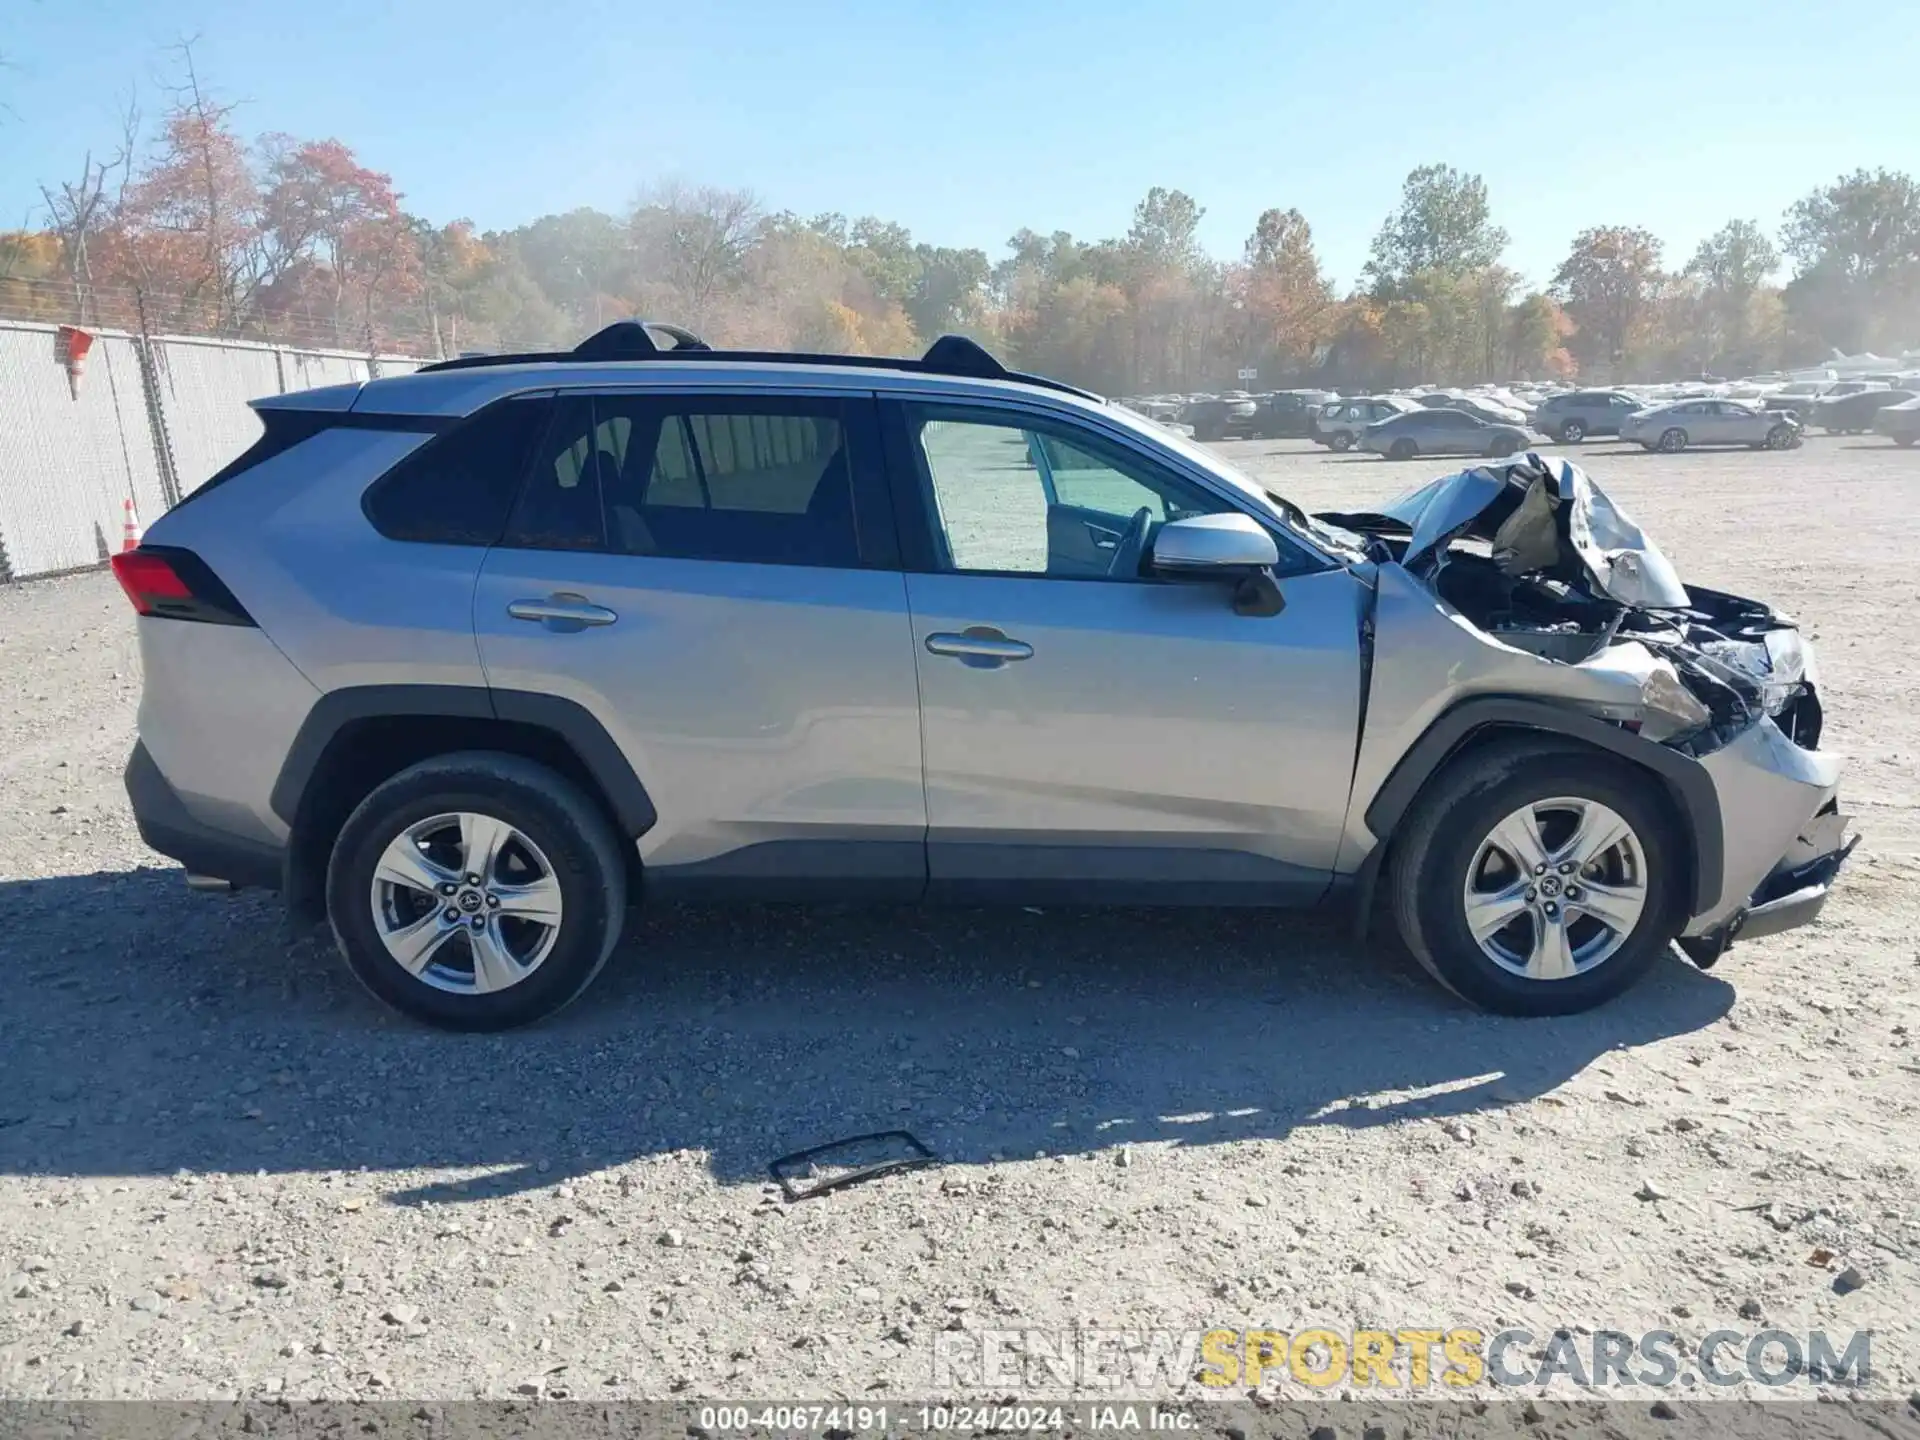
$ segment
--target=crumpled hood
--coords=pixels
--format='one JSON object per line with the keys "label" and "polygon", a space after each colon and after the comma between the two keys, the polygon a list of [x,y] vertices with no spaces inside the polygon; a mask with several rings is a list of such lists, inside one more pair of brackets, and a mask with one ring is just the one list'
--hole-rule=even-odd
{"label": "crumpled hood", "polygon": [[1491,543],[1494,563],[1508,576],[1578,572],[1597,593],[1635,609],[1685,609],[1692,603],[1669,559],[1581,468],[1565,460],[1528,453],[1433,480],[1383,506],[1378,513],[1404,523],[1412,533],[1402,563],[1417,574],[1453,539],[1471,536]]}

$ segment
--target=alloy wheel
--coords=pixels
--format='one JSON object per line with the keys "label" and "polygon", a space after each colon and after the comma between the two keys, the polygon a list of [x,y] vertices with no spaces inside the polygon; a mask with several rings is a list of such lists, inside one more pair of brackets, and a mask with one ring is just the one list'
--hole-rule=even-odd
{"label": "alloy wheel", "polygon": [[1467,927],[1483,953],[1505,970],[1528,979],[1553,982],[1589,972],[1615,954],[1633,933],[1647,904],[1647,867],[1643,845],[1629,823],[1608,805],[1577,797],[1556,797],[1531,802],[1510,813],[1483,839],[1468,869],[1463,895]]}
{"label": "alloy wheel", "polygon": [[434,815],[409,826],[388,844],[375,869],[370,898],[376,930],[390,957],[410,974],[436,989],[457,994],[491,994],[521,983],[541,965],[559,937],[563,914],[562,890],[552,864],[538,846],[520,830],[492,816],[464,811]]}

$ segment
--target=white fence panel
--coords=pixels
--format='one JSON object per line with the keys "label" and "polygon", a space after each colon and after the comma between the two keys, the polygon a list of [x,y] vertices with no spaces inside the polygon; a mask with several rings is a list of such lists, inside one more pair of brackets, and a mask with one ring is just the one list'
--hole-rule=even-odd
{"label": "white fence panel", "polygon": [[330,385],[367,381],[371,374],[366,356],[347,352],[282,350],[282,375],[286,393]]}
{"label": "white fence panel", "polygon": [[189,494],[259,437],[261,427],[246,402],[281,392],[279,361],[272,346],[167,336],[153,341],[160,403],[181,495]]}
{"label": "white fence panel", "polygon": [[166,508],[134,338],[121,332],[98,332],[76,391],[70,388],[54,325],[0,323],[0,537],[10,573],[17,578],[93,565],[120,548],[125,499],[133,498],[143,525]]}
{"label": "white fence panel", "polygon": [[[351,352],[288,350],[251,342],[163,336],[151,340],[153,394],[141,369],[141,340],[124,332],[98,331],[76,393],[71,389],[54,324],[0,321],[0,559],[0,578],[20,579],[93,565],[120,548],[125,500],[132,497],[142,526],[158,518],[166,507],[166,489],[152,421],[154,406],[163,420],[180,494],[190,493],[256,439],[261,431],[247,401],[292,390],[370,379],[374,361]],[[384,355],[376,361],[382,374],[408,374],[425,361]]]}

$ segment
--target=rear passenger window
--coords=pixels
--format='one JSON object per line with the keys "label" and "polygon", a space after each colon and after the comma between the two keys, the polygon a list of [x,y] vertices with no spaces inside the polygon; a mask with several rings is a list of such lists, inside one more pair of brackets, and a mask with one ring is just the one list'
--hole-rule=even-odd
{"label": "rear passenger window", "polygon": [[596,549],[625,554],[730,561],[848,567],[859,565],[847,431],[839,402],[828,400],[668,399],[616,395],[566,400],[533,462],[532,474],[506,543],[536,548]]}
{"label": "rear passenger window", "polygon": [[387,538],[412,542],[487,546],[497,542],[506,526],[531,448],[544,429],[551,404],[543,398],[509,400],[490,407],[444,435],[432,440],[387,473],[367,493],[363,508],[376,529]]}

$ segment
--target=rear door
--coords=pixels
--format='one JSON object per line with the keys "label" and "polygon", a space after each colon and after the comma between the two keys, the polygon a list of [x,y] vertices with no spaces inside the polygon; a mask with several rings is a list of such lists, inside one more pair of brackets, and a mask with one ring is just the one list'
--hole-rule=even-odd
{"label": "rear door", "polygon": [[513,719],[516,695],[557,696],[588,708],[630,758],[660,817],[639,843],[651,887],[683,881],[740,882],[761,890],[778,880],[913,895],[924,885],[924,812],[918,699],[904,584],[885,491],[871,395],[647,393],[566,394],[534,455],[504,541],[487,555],[474,596],[474,631],[500,714]]}
{"label": "rear door", "polygon": [[[1236,615],[1229,585],[1159,582],[1141,567],[1139,541],[1170,520],[1236,508],[1230,501],[1124,440],[1074,420],[985,404],[957,406],[902,401],[885,405],[891,473],[899,503],[924,730],[930,895],[1283,903],[1315,899],[1329,884],[1343,822],[1358,720],[1360,583],[1278,531],[1286,608],[1276,616]],[[1050,496],[1039,458],[1052,463]]]}

